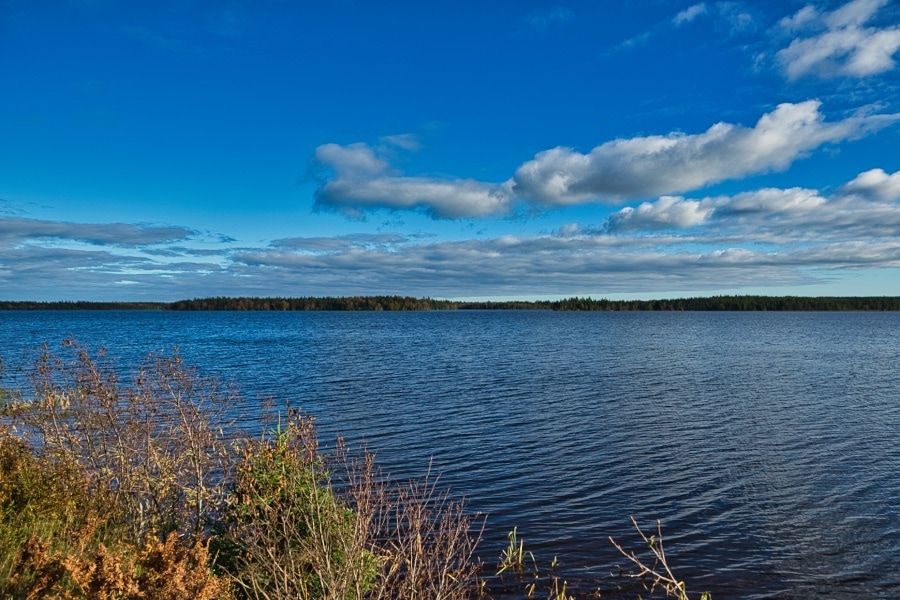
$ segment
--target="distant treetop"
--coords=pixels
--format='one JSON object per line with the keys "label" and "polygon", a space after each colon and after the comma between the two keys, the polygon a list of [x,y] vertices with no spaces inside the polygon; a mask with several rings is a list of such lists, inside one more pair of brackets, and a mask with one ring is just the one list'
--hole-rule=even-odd
{"label": "distant treetop", "polygon": [[176,301],[171,303],[153,302],[100,302],[78,301],[50,302],[20,301],[0,301],[0,310],[161,310],[184,311],[419,311],[442,310],[543,310],[566,311],[900,311],[900,297],[855,297],[749,296],[745,295],[653,300],[612,300],[574,297],[555,301],[504,301],[470,302],[396,296],[306,297],[287,298],[281,297],[217,297]]}

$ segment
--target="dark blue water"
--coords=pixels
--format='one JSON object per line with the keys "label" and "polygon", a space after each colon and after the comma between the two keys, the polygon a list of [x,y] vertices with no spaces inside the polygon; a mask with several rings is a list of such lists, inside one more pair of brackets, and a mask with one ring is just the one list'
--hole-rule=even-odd
{"label": "dark blue water", "polygon": [[376,450],[382,467],[398,477],[422,475],[431,461],[443,484],[467,498],[470,508],[489,514],[482,550],[486,560],[494,561],[514,525],[541,562],[560,559],[560,575],[583,590],[607,586],[617,565],[625,565],[606,539],[610,535],[638,549],[628,515],[649,526],[661,518],[671,565],[694,591],[710,590],[715,598],[899,598],[900,588],[900,313],[583,313],[462,311],[425,313],[280,313],[0,312],[0,352],[7,366],[20,364],[22,349],[72,336],[94,348],[105,345],[121,365],[136,365],[149,351],[179,349],[185,360],[205,374],[236,382],[249,399],[245,419],[253,420],[255,399],[270,395],[314,414],[326,440],[337,434]]}

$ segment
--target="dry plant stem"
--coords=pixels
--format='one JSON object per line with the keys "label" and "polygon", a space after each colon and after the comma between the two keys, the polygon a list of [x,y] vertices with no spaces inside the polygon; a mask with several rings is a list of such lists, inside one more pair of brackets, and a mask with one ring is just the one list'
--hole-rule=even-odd
{"label": "dry plant stem", "polygon": [[432,598],[449,600],[469,597],[477,586],[477,576],[481,566],[474,558],[475,549],[481,538],[484,522],[478,515],[470,516],[465,513],[463,503],[452,499],[447,491],[438,491],[436,478],[431,478],[430,472],[426,477],[388,491],[388,496],[380,511],[377,551],[382,563],[382,582],[371,598],[402,599]]}
{"label": "dry plant stem", "polygon": [[155,531],[162,541],[172,530],[185,534],[198,534],[216,518],[224,494],[222,487],[229,464],[227,442],[219,425],[228,423],[227,411],[232,409],[237,397],[184,366],[176,352],[173,357],[150,356],[129,385],[122,384],[101,351],[95,356],[73,341],[63,343],[75,356],[68,362],[43,347],[32,375],[35,396],[27,410],[18,411],[17,418],[42,455],[72,470],[87,474],[94,489],[112,492],[114,505],[123,507],[132,528],[133,541],[140,543],[149,532]]}
{"label": "dry plant stem", "polygon": [[[652,579],[651,592],[654,587],[662,587],[667,594],[681,600],[689,600],[685,582],[678,580],[673,573],[668,565],[663,544],[663,539],[661,529],[661,521],[657,520],[657,534],[648,537],[641,529],[635,519],[631,516],[631,520],[636,530],[653,554],[654,560],[653,565],[649,566],[645,563],[633,552],[626,552],[610,535],[609,540],[620,553],[638,567],[638,572],[629,576],[643,579],[648,577]],[[710,595],[705,593],[701,596],[701,600],[710,600]]]}

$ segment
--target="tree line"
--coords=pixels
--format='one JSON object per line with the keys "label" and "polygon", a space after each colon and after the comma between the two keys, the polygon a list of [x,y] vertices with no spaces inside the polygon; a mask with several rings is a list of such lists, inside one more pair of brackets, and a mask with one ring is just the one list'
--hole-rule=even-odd
{"label": "tree line", "polygon": [[545,310],[568,311],[900,311],[900,297],[891,296],[841,297],[779,296],[719,296],[654,300],[614,300],[572,297],[561,300],[528,300],[478,301],[439,300],[406,296],[371,296],[275,298],[240,297],[218,296],[173,302],[56,302],[0,301],[0,310],[158,310],[191,311],[413,311],[440,310]]}

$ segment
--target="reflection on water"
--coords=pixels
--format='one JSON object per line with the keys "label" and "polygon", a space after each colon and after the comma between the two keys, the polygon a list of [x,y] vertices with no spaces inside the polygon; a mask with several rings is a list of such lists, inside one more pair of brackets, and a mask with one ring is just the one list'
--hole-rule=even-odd
{"label": "reflection on water", "polygon": [[71,335],[91,346],[106,345],[123,365],[133,364],[150,351],[179,347],[187,363],[239,385],[249,399],[273,395],[316,415],[325,440],[337,433],[376,450],[381,464],[396,477],[421,475],[431,460],[444,485],[469,498],[470,508],[490,514],[483,549],[487,561],[498,555],[514,525],[538,558],[560,557],[560,575],[587,590],[603,584],[621,561],[606,539],[634,540],[629,514],[649,525],[661,518],[672,565],[694,590],[710,590],[715,598],[900,598],[900,509],[900,313],[623,313],[479,312],[401,313],[0,313],[0,340],[6,365],[20,363],[19,349]]}

